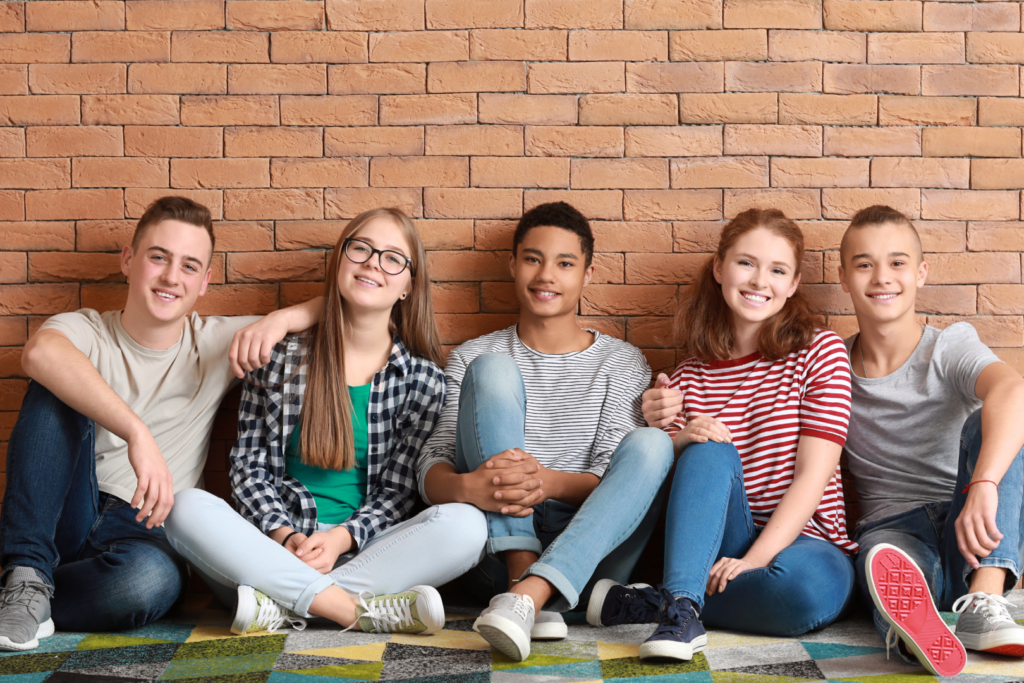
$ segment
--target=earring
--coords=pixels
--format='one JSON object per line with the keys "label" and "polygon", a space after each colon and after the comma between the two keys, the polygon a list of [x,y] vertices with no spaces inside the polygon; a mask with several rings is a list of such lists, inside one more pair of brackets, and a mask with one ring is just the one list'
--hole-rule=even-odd
{"label": "earring", "polygon": [[405,300],[407,296],[407,294],[403,293],[400,297],[401,300]]}

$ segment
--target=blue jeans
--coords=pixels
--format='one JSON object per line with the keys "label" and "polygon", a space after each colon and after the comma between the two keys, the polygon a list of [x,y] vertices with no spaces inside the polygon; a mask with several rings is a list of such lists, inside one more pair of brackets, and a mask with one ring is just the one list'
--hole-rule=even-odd
{"label": "blue jeans", "polygon": [[[671,440],[662,430],[643,428],[630,432],[617,447],[598,486],[579,508],[553,499],[534,507],[534,515],[522,518],[487,511],[489,561],[480,564],[485,576],[472,577],[489,585],[491,594],[506,591],[508,577],[497,557],[506,550],[528,550],[541,556],[524,574],[545,578],[560,594],[549,607],[560,612],[574,608],[597,579],[610,578],[625,583],[650,537],[662,506],[659,492],[673,461]],[[489,458],[511,448],[525,449],[526,394],[520,370],[511,356],[493,353],[480,355],[468,367],[461,386],[457,433],[457,469],[463,473],[474,471]]]}
{"label": "blue jeans", "polygon": [[675,597],[687,597],[702,606],[701,619],[705,624],[721,628],[777,636],[793,636],[827,626],[840,617],[850,605],[854,582],[853,561],[833,544],[827,541],[802,535],[775,556],[768,566],[744,572],[728,583],[725,591],[704,599],[707,580],[713,564],[722,557],[743,558],[763,529],[754,523],[747,500],[740,457],[735,445],[710,442],[687,446],[678,461],[669,499],[666,535],[665,586]]}
{"label": "blue jeans", "polygon": [[105,631],[137,628],[157,620],[167,612],[184,593],[188,578],[186,564],[168,544],[163,528],[149,529],[134,520],[137,511],[120,498],[99,492],[95,475],[94,423],[65,405],[40,383],[31,382],[8,445],[6,486],[0,518],[0,561],[5,575],[15,566],[34,568],[54,589],[51,609],[56,628],[65,631]]}
{"label": "blue jeans", "polygon": [[[929,504],[861,526],[854,536],[861,548],[856,563],[858,584],[867,604],[871,606],[875,627],[884,638],[890,626],[874,606],[869,594],[864,567],[866,556],[871,547],[880,543],[888,543],[900,548],[912,558],[921,570],[939,609],[948,611],[957,599],[968,593],[971,568],[958,549],[954,524],[961,513],[967,497],[963,489],[971,481],[982,443],[981,414],[980,408],[965,421],[961,434],[957,482],[950,501]],[[1001,567],[1007,570],[1004,590],[1009,592],[1018,581],[1024,550],[1024,508],[1021,501],[1024,496],[1024,463],[1021,450],[1015,458],[998,486],[997,528],[1003,535],[998,547],[986,558],[978,558],[982,567]]]}

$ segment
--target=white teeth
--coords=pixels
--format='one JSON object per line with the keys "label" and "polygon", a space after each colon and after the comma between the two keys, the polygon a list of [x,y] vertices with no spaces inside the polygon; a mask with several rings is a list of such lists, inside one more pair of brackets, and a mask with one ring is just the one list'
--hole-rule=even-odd
{"label": "white teeth", "polygon": [[357,277],[355,278],[358,280],[367,283],[373,286],[380,286],[379,284],[371,280],[365,278]]}
{"label": "white teeth", "polygon": [[873,295],[869,297],[871,298],[885,300],[891,299],[895,298],[896,294],[887,294],[883,295]]}
{"label": "white teeth", "polygon": [[751,294],[743,294],[742,296],[747,299],[756,302],[766,302],[768,299],[768,297]]}
{"label": "white teeth", "polygon": [[179,297],[172,295],[167,294],[160,292],[155,292],[159,297],[165,300],[170,301],[175,299]]}

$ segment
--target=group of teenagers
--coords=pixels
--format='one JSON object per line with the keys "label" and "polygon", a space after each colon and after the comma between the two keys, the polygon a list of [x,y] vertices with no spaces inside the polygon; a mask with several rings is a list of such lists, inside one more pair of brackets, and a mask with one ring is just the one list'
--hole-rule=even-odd
{"label": "group of teenagers", "polygon": [[[638,652],[642,660],[688,660],[707,646],[706,626],[788,637],[827,626],[848,612],[858,591],[871,607],[878,633],[905,658],[943,676],[963,670],[967,649],[1024,657],[1024,628],[1012,620],[1004,594],[1021,578],[1024,477],[1024,380],[961,322],[941,330],[918,321],[914,301],[929,272],[913,222],[891,207],[871,206],[856,214],[842,238],[839,276],[856,313],[859,332],[845,341],[822,325],[800,292],[805,240],[799,227],[778,210],[747,209],[726,224],[715,252],[681,298],[675,326],[679,366],[655,379],[639,348],[578,323],[581,294],[594,275],[594,238],[587,218],[566,202],[545,203],[524,213],[512,237],[509,267],[520,308],[518,324],[464,343],[444,358],[431,302],[429,265],[415,225],[396,208],[369,210],[348,222],[331,253],[322,297],[260,317],[200,317],[191,310],[208,288],[215,239],[209,210],[185,197],[163,197],[148,207],[120,261],[129,292],[123,311],[63,313],[49,318],[26,344],[21,363],[31,382],[9,441],[0,531],[0,651],[31,650],[55,631],[132,630],[160,618],[183,597],[191,569],[233,610],[233,633],[305,626],[312,616],[365,632],[435,634],[446,622],[439,586],[454,581],[490,602],[472,628],[513,661],[526,660],[533,640],[567,637],[563,612],[580,608],[591,625],[657,624]],[[237,439],[229,458],[233,507],[200,487],[215,414],[223,396],[242,380]],[[659,587],[627,582],[666,505],[664,579]],[[861,518],[849,533],[839,461],[844,449],[859,495]],[[953,632],[936,610],[960,612]]]}

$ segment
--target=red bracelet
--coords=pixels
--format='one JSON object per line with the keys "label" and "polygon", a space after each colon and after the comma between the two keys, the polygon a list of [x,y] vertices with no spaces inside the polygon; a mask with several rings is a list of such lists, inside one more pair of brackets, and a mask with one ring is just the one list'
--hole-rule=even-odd
{"label": "red bracelet", "polygon": [[962,491],[962,493],[967,493],[970,487],[978,483],[991,483],[998,487],[998,483],[994,481],[990,480],[980,480],[968,483]]}

